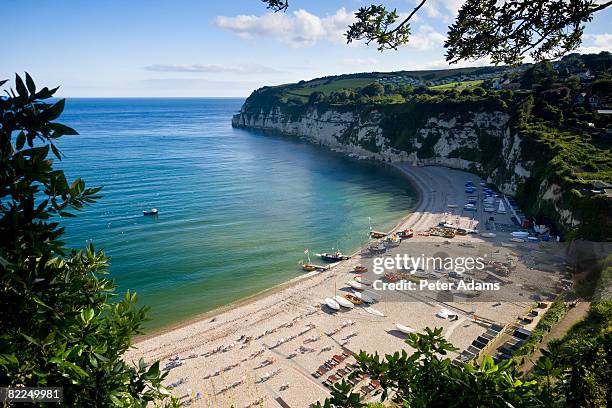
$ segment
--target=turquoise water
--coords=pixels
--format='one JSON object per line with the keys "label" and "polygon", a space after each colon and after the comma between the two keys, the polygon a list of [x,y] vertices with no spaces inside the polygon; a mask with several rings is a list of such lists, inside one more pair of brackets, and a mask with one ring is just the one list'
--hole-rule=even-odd
{"label": "turquoise water", "polygon": [[[299,264],[305,247],[316,253],[338,247],[347,254],[367,240],[368,216],[376,230],[390,228],[415,204],[415,195],[406,181],[398,175],[375,165],[351,160],[322,148],[286,138],[273,137],[231,128],[231,115],[240,108],[243,99],[70,99],[61,121],[79,130],[80,136],[65,136],[59,145],[66,156],[60,165],[71,179],[81,175],[90,186],[103,185],[103,199],[79,213],[79,218],[62,221],[67,228],[66,240],[71,247],[83,246],[91,241],[111,257],[110,272],[122,291],[129,289],[137,291],[141,303],[151,306],[149,328],[159,328],[240,299],[302,274]],[[159,210],[159,217],[144,217],[141,211],[153,207]]]}

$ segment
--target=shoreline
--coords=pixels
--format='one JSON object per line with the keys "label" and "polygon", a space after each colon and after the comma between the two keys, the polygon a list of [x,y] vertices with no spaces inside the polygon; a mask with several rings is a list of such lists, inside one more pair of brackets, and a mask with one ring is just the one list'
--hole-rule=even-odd
{"label": "shoreline", "polygon": [[[322,272],[314,272],[306,273],[243,298],[231,302],[226,305],[215,308],[205,312],[199,313],[194,316],[157,329],[152,330],[145,334],[135,336],[133,343],[135,345],[139,343],[150,339],[185,327],[201,321],[214,318],[219,315],[247,305],[261,299],[275,294],[283,290],[294,286]],[[425,190],[416,177],[400,165],[393,163],[385,163],[385,167],[392,171],[399,173],[410,185],[416,194],[417,199],[414,205],[390,230],[384,232],[391,233],[397,231],[407,220],[415,212],[421,211],[424,200]],[[350,256],[352,257],[359,253],[365,248],[366,244],[361,244]]]}
{"label": "shoreline", "polygon": [[[482,181],[472,173],[435,166],[417,167],[399,163],[391,165],[409,179],[420,196],[413,210],[399,221],[391,231],[412,227],[415,236],[387,250],[383,256],[356,251],[350,259],[333,264],[329,270],[306,274],[242,300],[200,315],[195,319],[138,339],[124,357],[125,362],[136,362],[143,357],[147,362],[160,361],[162,369],[170,369],[165,385],[172,385],[174,395],[186,401],[198,401],[195,406],[277,407],[282,400],[281,406],[306,407],[329,396],[329,389],[323,382],[331,374],[316,375],[317,370],[333,356],[362,352],[383,355],[401,350],[411,351],[397,323],[421,333],[426,327],[441,328],[445,338],[460,350],[464,350],[493,323],[512,328],[533,306],[532,294],[552,292],[562,275],[556,264],[562,245],[550,241],[537,247],[510,243],[510,230],[494,229],[497,237],[490,239],[476,234],[458,235],[451,239],[428,234],[429,228],[442,222],[453,222],[457,227],[484,229],[489,216],[480,209],[476,214],[458,207],[466,197],[464,185],[468,180],[478,183]],[[502,290],[491,297],[486,293],[475,298],[441,292],[432,294],[406,291],[378,291],[368,287],[367,292],[378,298],[369,308],[362,305],[333,311],[326,306],[326,298],[353,293],[348,282],[354,279],[353,266],[360,264],[372,271],[375,257],[394,257],[403,254],[435,254],[441,252],[451,257],[490,257],[489,265],[511,261],[515,263],[509,278],[504,277]],[[466,271],[466,276],[483,282],[495,274],[485,270],[480,273]],[[510,215],[495,215],[499,228],[511,228]],[[452,310],[458,318],[453,320],[438,316],[442,310]],[[371,282],[382,277],[372,274],[365,274]],[[443,270],[436,278],[449,281]],[[457,357],[459,352],[451,352],[449,358]]]}

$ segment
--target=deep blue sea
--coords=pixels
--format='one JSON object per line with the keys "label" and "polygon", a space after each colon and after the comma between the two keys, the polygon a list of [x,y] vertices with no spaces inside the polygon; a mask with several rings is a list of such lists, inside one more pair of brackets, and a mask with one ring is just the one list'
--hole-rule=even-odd
{"label": "deep blue sea", "polygon": [[[394,225],[415,203],[415,194],[402,177],[379,166],[349,159],[320,147],[287,138],[275,137],[231,128],[231,117],[241,106],[243,99],[69,99],[60,121],[76,129],[81,135],[62,137],[59,145],[65,157],[59,165],[71,179],[80,175],[89,186],[103,186],[103,199],[78,213],[78,218],[62,220],[67,229],[66,240],[71,247],[81,247],[90,242],[111,256],[110,272],[122,292],[128,289],[137,291],[141,303],[151,306],[149,328],[158,329],[245,297],[302,274],[298,262],[304,258],[304,248],[314,253],[339,248],[348,254],[366,241],[370,217],[373,228],[384,230]],[[157,217],[144,217],[141,211],[153,207],[160,211]]]}

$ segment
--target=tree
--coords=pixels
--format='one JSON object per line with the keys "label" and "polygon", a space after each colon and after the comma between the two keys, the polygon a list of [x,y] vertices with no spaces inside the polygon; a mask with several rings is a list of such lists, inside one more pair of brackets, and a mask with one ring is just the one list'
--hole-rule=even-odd
{"label": "tree", "polygon": [[[15,90],[11,89],[7,97],[0,97],[0,325],[0,383],[4,386],[56,386],[64,388],[64,406],[78,407],[101,406],[145,407],[148,403],[177,404],[161,384],[166,375],[160,372],[159,361],[148,367],[142,359],[137,366],[129,366],[121,357],[131,347],[133,335],[140,333],[147,308],[136,308],[136,294],[128,292],[122,299],[116,299],[114,282],[106,278],[108,259],[102,251],[95,251],[92,244],[82,250],[68,252],[61,240],[64,230],[60,225],[61,218],[74,216],[73,212],[96,201],[101,188],[88,188],[80,177],[69,183],[63,172],[53,168],[54,160],[61,160],[62,154],[55,144],[60,137],[78,135],[75,130],[56,121],[64,110],[65,100],[49,101],[58,88],[38,90],[32,78],[26,73],[24,81],[18,74],[15,79]],[[1,86],[8,81],[0,81]]]}
{"label": "tree", "polygon": [[[446,51],[446,60],[450,63],[455,63],[461,60],[472,60],[488,57],[496,64],[520,64],[527,54],[539,61],[558,58],[578,48],[581,43],[585,23],[590,22],[594,14],[612,5],[612,1],[597,3],[593,0],[507,0],[498,2],[494,0],[467,0],[462,6],[454,23],[450,27],[445,45]],[[346,34],[347,42],[362,40],[367,44],[376,43],[379,50],[396,49],[400,46],[409,42],[411,33],[410,22],[428,0],[420,0],[414,9],[405,17],[401,18],[396,9],[388,9],[383,5],[373,5],[361,7],[355,14],[356,22],[350,25]],[[286,11],[289,5],[288,0],[262,0],[273,11]]]}
{"label": "tree", "polygon": [[378,82],[372,82],[361,89],[361,95],[371,97],[375,97],[384,95],[385,91],[385,89],[383,85]]}
{"label": "tree", "polygon": [[[382,391],[381,397],[383,401],[390,399],[399,406],[423,408],[428,407],[524,407],[543,406],[542,401],[546,399],[548,390],[542,388],[534,381],[522,381],[513,363],[509,360],[495,364],[491,357],[485,357],[482,363],[478,366],[467,364],[457,367],[451,364],[450,359],[444,357],[448,352],[456,350],[441,334],[442,328],[431,329],[427,327],[423,334],[412,333],[405,342],[416,351],[410,355],[404,350],[385,356],[383,360],[377,354],[371,355],[361,352],[357,357],[359,368],[350,376],[354,377],[367,373],[370,379],[379,381]],[[353,393],[349,385],[344,381],[332,389],[332,397],[324,403],[324,407],[343,407],[360,408],[365,407],[358,394]]]}
{"label": "tree", "polygon": [[[551,351],[541,350],[544,354],[536,363],[532,372],[525,377],[518,371],[513,360],[504,360],[496,364],[490,356],[484,356],[480,364],[464,363],[455,367],[446,356],[448,352],[457,350],[441,336],[442,328],[427,329],[422,333],[412,333],[405,342],[416,351],[409,355],[405,350],[383,357],[362,352],[356,356],[359,366],[349,377],[353,378],[362,377],[367,374],[369,379],[380,382],[382,401],[391,400],[391,406],[416,408],[477,407],[526,407],[591,407],[610,406],[612,395],[609,384],[612,337],[610,330],[612,302],[607,301],[592,305],[587,318],[578,324],[562,339],[551,342]],[[358,393],[354,392],[345,380],[333,386],[331,398],[316,407],[366,408]]]}
{"label": "tree", "polygon": [[319,91],[314,91],[316,92],[312,92],[309,96],[309,100],[308,100],[310,104],[317,104],[325,101],[325,95],[324,93]]}

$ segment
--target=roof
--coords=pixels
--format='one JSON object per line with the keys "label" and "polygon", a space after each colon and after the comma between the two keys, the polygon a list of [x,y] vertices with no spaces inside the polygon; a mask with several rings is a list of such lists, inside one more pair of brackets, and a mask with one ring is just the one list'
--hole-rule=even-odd
{"label": "roof", "polygon": [[598,181],[593,181],[592,184],[593,187],[599,189],[608,189],[612,188],[612,184],[597,180]]}

